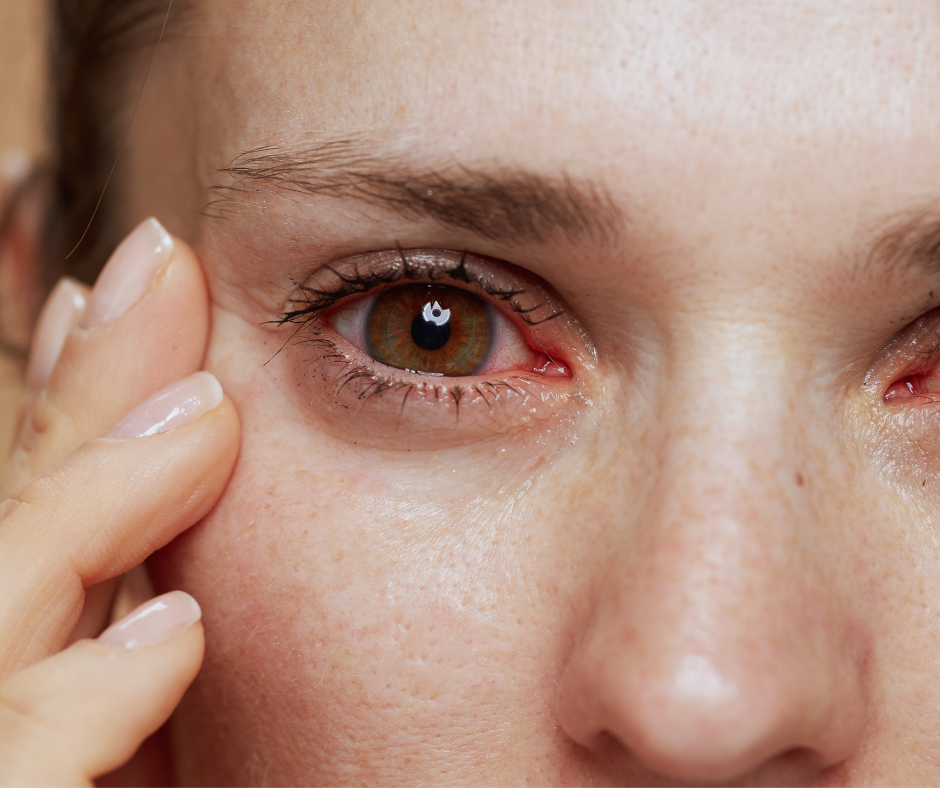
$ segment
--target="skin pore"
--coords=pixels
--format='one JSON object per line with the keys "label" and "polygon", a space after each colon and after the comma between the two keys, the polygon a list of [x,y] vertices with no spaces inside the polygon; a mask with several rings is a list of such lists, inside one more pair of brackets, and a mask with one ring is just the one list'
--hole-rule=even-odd
{"label": "skin pore", "polygon": [[[207,647],[204,667],[174,719],[174,738],[181,783],[662,783],[833,784],[932,782],[940,772],[938,654],[940,421],[931,374],[937,351],[940,274],[935,249],[940,152],[936,143],[938,20],[934,4],[621,2],[290,2],[200,0],[158,56],[126,152],[120,186],[128,224],[152,214],[196,248],[206,272],[214,322],[205,364],[237,405],[243,424],[241,456],[226,493],[210,516],[150,561],[157,590],[184,588],[202,605]],[[443,284],[485,295],[531,350],[543,350],[569,372],[552,377],[529,369],[441,380],[376,365],[330,323],[332,306],[300,324],[283,316],[309,301],[301,285],[324,290],[425,261]],[[498,281],[521,291],[515,311],[483,284]],[[529,308],[561,316],[533,325],[519,317]],[[910,378],[921,396],[885,398]],[[452,277],[465,251],[475,274]],[[349,292],[337,311],[370,294]],[[367,372],[341,385],[350,368]]]}

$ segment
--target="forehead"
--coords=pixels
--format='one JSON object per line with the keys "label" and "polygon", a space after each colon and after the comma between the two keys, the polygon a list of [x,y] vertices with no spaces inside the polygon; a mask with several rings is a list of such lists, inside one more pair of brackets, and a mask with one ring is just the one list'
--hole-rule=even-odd
{"label": "forehead", "polygon": [[[298,0],[273,6],[263,0],[204,0],[198,5],[199,43],[211,56],[199,65],[212,73],[206,84],[224,89],[217,95],[242,110],[224,125],[232,134],[263,135],[294,129],[348,131],[362,127],[440,144],[524,139],[533,156],[570,150],[578,138],[582,149],[598,141],[669,148],[681,139],[692,148],[730,139],[820,145],[863,133],[893,139],[933,132],[940,38],[935,3],[739,2],[561,0],[535,3],[524,0],[329,2]],[[675,136],[651,146],[668,127]]]}
{"label": "forehead", "polygon": [[849,244],[862,226],[934,199],[940,168],[936,139],[940,107],[932,98],[940,86],[940,31],[935,3],[737,2],[562,0],[534,3],[523,0],[336,2],[297,0],[275,7],[264,0],[205,0],[196,6],[193,35],[186,40],[197,57],[196,113],[200,116],[202,159],[221,167],[246,150],[367,135],[378,147],[419,161],[505,164],[548,175],[566,174],[601,184],[643,224],[658,224],[659,234],[701,251],[717,237],[733,237],[739,249],[757,256],[780,242],[805,250]]}

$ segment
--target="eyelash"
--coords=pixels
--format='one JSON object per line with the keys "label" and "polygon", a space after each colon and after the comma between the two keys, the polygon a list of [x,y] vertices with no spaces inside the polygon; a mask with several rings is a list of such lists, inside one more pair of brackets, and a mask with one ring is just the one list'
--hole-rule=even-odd
{"label": "eyelash", "polygon": [[[332,265],[323,266],[340,282],[336,287],[327,289],[307,284],[298,285],[296,294],[288,303],[288,307],[273,323],[278,326],[293,324],[297,327],[283,347],[302,345],[315,348],[319,354],[313,362],[332,362],[346,365],[347,369],[338,375],[337,395],[348,385],[360,379],[369,383],[358,395],[357,400],[365,401],[389,392],[404,392],[399,415],[403,412],[413,391],[431,392],[436,401],[452,400],[459,420],[461,403],[468,397],[483,400],[491,411],[501,392],[508,392],[524,399],[541,399],[526,388],[542,381],[530,374],[513,375],[467,384],[442,385],[430,379],[402,380],[380,374],[376,370],[352,360],[329,338],[322,335],[322,318],[351,296],[361,296],[399,282],[440,282],[444,280],[472,286],[495,301],[502,303],[526,326],[534,328],[564,316],[564,310],[554,309],[545,317],[534,317],[546,304],[542,301],[526,307],[523,301],[529,290],[495,285],[484,271],[475,274],[467,265],[468,251],[464,251],[457,262],[440,260],[437,265],[426,265],[409,258],[396,241],[396,249],[401,265],[384,271],[362,271],[357,265],[352,274],[342,272]],[[567,365],[560,365],[544,347],[536,332],[534,339],[549,362],[568,370]]]}
{"label": "eyelash", "polygon": [[533,320],[530,315],[544,305],[540,304],[526,309],[520,304],[518,298],[528,292],[524,290],[503,290],[487,282],[482,275],[474,276],[468,272],[466,265],[467,251],[463,252],[457,265],[453,270],[421,271],[409,261],[400,244],[395,244],[404,268],[393,270],[384,275],[380,272],[364,275],[357,272],[351,277],[339,273],[334,267],[328,265],[323,268],[332,272],[343,284],[331,292],[301,284],[298,289],[304,297],[291,299],[290,304],[304,304],[300,308],[286,311],[274,322],[282,326],[288,323],[306,324],[310,320],[317,320],[328,310],[349,296],[365,294],[380,286],[392,284],[400,280],[437,282],[446,277],[454,281],[478,286],[489,296],[503,302],[529,326],[533,327],[562,316],[564,312],[558,310],[541,320]]}

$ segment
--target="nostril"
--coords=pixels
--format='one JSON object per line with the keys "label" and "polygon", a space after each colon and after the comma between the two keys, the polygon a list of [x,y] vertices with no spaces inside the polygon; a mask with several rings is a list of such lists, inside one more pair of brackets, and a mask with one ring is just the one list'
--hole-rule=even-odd
{"label": "nostril", "polygon": [[644,669],[635,662],[599,658],[573,662],[562,684],[559,722],[570,736],[604,761],[626,759],[666,779],[710,783],[739,779],[767,768],[789,775],[811,775],[842,758],[829,758],[831,747],[813,732],[820,722],[811,699],[770,670],[747,669],[738,659],[723,664],[718,656],[687,652]]}

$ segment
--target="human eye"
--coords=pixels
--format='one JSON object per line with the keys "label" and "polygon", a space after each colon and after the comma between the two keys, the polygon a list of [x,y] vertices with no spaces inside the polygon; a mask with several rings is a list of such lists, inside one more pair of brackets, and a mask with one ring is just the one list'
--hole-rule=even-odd
{"label": "human eye", "polygon": [[940,358],[940,308],[925,313],[899,331],[877,354],[863,384],[863,390],[868,395],[856,401],[868,412],[853,411],[852,422],[871,426],[861,433],[867,454],[892,483],[905,487],[913,485],[922,490],[930,480],[940,478]]}
{"label": "human eye", "polygon": [[303,378],[296,387],[308,394],[324,426],[348,431],[350,419],[378,445],[383,436],[411,448],[410,435],[444,437],[463,441],[542,423],[570,410],[579,390],[579,365],[590,354],[579,326],[550,288],[530,274],[501,261],[464,252],[400,248],[350,257],[321,267],[299,287],[278,321],[293,332],[286,345],[297,357]]}
{"label": "human eye", "polygon": [[894,408],[898,407],[940,403],[940,310],[933,310],[920,317],[904,329],[889,348],[883,374],[884,403]]}

